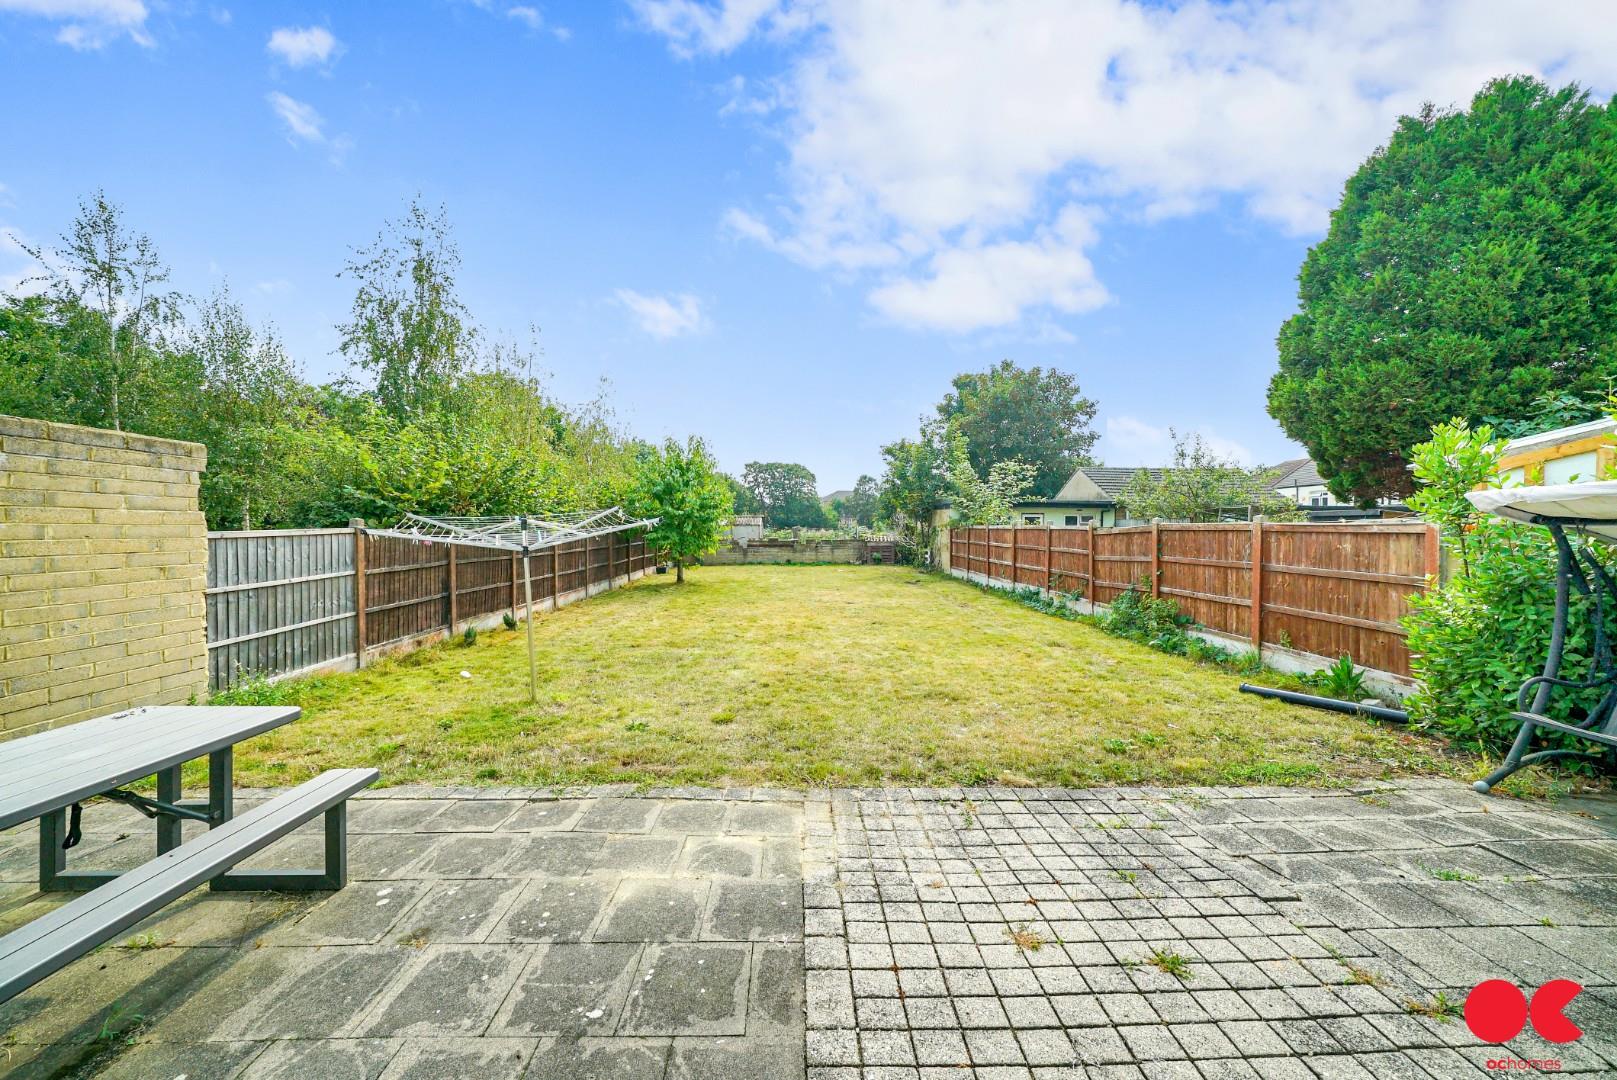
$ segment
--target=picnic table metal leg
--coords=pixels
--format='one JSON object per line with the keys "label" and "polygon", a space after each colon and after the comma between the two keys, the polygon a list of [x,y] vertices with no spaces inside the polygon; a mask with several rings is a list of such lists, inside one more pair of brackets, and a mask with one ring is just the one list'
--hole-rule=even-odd
{"label": "picnic table metal leg", "polygon": [[67,809],[61,808],[47,812],[39,818],[39,887],[41,891],[52,891],[57,887],[56,880],[66,869],[66,851],[62,845],[67,829]]}
{"label": "picnic table metal leg", "polygon": [[333,805],[324,812],[324,865],[322,870],[286,869],[278,868],[231,870],[212,879],[209,884],[212,891],[268,891],[301,892],[338,890],[344,888],[347,882],[347,804],[344,800]]}
{"label": "picnic table metal leg", "polygon": [[[183,841],[183,819],[166,813],[161,813],[155,819],[157,835],[157,853],[161,855],[179,846]],[[157,802],[169,804],[178,804],[182,797],[180,765],[157,772]]]}
{"label": "picnic table metal leg", "polygon": [[347,884],[347,858],[346,813],[347,803],[343,800],[325,811],[324,829],[325,833],[325,871],[328,888],[341,889]]}
{"label": "picnic table metal leg", "polygon": [[68,833],[68,809],[64,807],[49,811],[40,817],[39,886],[41,892],[86,892],[115,878],[118,873],[111,871],[85,870],[68,871],[67,866],[67,851],[62,845]]}
{"label": "picnic table metal leg", "polygon": [[210,829],[228,821],[233,817],[233,748],[228,746],[209,754],[209,803]]}

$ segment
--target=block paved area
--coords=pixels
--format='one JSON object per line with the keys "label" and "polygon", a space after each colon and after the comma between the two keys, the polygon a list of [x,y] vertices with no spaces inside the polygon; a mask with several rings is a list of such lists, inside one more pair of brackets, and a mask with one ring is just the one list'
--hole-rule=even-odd
{"label": "block paved area", "polygon": [[[1617,1072],[1617,815],[1608,801],[1545,807],[1477,796],[1454,782],[1408,782],[1347,792],[1247,789],[676,791],[397,788],[367,793],[352,805],[350,888],[317,898],[199,892],[0,1008],[0,1076],[132,1078],[679,1078],[857,1080],[1485,1076],[1490,1058],[1556,1058],[1574,1075]],[[1474,983],[1495,976],[1531,989],[1555,977],[1587,987],[1567,1011],[1586,1036],[1559,1048],[1526,1033],[1502,1048],[1481,1044],[1451,1015]],[[118,805],[91,805],[74,865],[127,866],[150,850],[151,825]],[[0,833],[0,933],[58,903],[33,891],[34,834]],[[259,865],[317,864],[317,825],[261,853]]]}
{"label": "block paved area", "polygon": [[[810,804],[810,828],[829,820],[834,834],[829,849],[813,844],[805,884],[808,1077],[812,1080],[1100,1078],[1476,1077],[1491,1058],[1559,1058],[1565,1072],[1611,1074],[1617,1061],[1617,819],[1589,818],[1476,795],[1455,783],[1412,783],[1341,794],[1254,789],[866,791],[838,793],[824,817]],[[1497,977],[1531,989],[1559,977],[1588,987],[1567,1012],[1587,1033],[1581,1041],[1557,1048],[1527,1033],[1503,1048],[1483,1045],[1449,1012],[1483,979]]]}

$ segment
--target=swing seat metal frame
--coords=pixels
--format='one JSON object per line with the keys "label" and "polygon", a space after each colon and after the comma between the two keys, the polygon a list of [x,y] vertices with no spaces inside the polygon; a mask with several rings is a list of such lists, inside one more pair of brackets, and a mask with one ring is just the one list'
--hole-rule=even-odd
{"label": "swing seat metal frame", "polygon": [[[1510,516],[1547,527],[1557,550],[1555,606],[1549,648],[1543,672],[1527,680],[1519,689],[1513,718],[1522,724],[1502,764],[1473,787],[1483,793],[1522,768],[1554,759],[1617,763],[1617,663],[1605,628],[1607,604],[1617,602],[1617,583],[1587,543],[1576,548],[1566,534],[1569,528],[1584,536],[1591,526],[1612,527],[1610,520],[1522,515]],[[1581,680],[1561,678],[1569,621],[1572,592],[1592,598],[1591,623],[1593,643],[1589,676]],[[1591,691],[1603,688],[1605,693],[1581,722],[1573,723],[1553,719],[1546,715],[1555,690]],[[1531,750],[1537,732],[1555,732],[1593,742],[1602,749],[1585,751],[1562,747]]]}

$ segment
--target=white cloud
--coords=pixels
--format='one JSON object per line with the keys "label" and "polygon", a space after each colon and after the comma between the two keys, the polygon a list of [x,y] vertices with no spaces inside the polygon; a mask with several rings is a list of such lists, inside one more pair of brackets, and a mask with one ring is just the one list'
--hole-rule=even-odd
{"label": "white cloud", "polygon": [[1102,450],[1102,459],[1118,465],[1151,464],[1164,464],[1172,454],[1172,436],[1167,428],[1154,426],[1133,416],[1122,415],[1105,417]]}
{"label": "white cloud", "polygon": [[709,324],[698,298],[690,294],[648,295],[625,289],[618,289],[615,294],[616,300],[628,310],[643,331],[652,336],[664,340],[705,330]]}
{"label": "white cloud", "polygon": [[[878,307],[933,290],[958,251],[1028,257],[1027,248],[1090,250],[1096,241],[1048,240],[1061,215],[1082,204],[1149,220],[1193,213],[1230,199],[1254,218],[1292,234],[1319,234],[1348,174],[1390,135],[1397,116],[1431,102],[1463,105],[1489,77],[1520,72],[1583,82],[1602,93],[1617,89],[1617,25],[1607,0],[1411,0],[1402,4],[1343,4],[1329,0],[1193,0],[1167,5],[1131,0],[906,0],[636,0],[637,17],[681,56],[721,57],[755,39],[784,43],[776,126],[788,153],[781,210],[766,215],[740,208],[725,217],[726,227],[808,265],[864,275]],[[1062,288],[1006,290],[979,305],[982,319],[999,320],[1008,302],[1033,315],[1061,312]],[[930,324],[965,331],[972,320],[956,315]]]}
{"label": "white cloud", "polygon": [[298,68],[314,65],[326,65],[342,53],[342,45],[327,28],[317,26],[301,28],[286,27],[274,29],[269,38],[265,48],[289,67]]}
{"label": "white cloud", "polygon": [[549,25],[542,10],[537,6],[530,4],[519,4],[513,5],[497,2],[497,0],[469,0],[472,6],[491,14],[503,14],[508,18],[522,23],[532,32],[546,31],[558,41],[565,43],[571,39],[572,32],[568,27],[557,25]]}
{"label": "white cloud", "polygon": [[[1104,423],[1101,450],[1103,459],[1109,464],[1121,466],[1161,466],[1171,464],[1176,434],[1172,428],[1156,426],[1131,415],[1107,416]],[[1253,452],[1240,442],[1204,428],[1193,432],[1179,430],[1180,437],[1198,434],[1208,449],[1221,459],[1230,460],[1245,467],[1253,467],[1257,462]]]}
{"label": "white cloud", "polygon": [[298,100],[280,91],[272,91],[266,95],[266,99],[276,114],[286,126],[290,141],[302,141],[320,144],[326,141],[323,118],[312,105]]}
{"label": "white cloud", "polygon": [[876,309],[899,323],[959,332],[1018,323],[1025,309],[1044,306],[1070,315],[1099,307],[1109,299],[1083,249],[1093,241],[1094,228],[1086,211],[1071,205],[1061,213],[1054,228],[1042,230],[1032,239],[944,249],[929,256],[925,279],[902,278],[876,288],[869,297]]}
{"label": "white cloud", "polygon": [[294,145],[301,142],[325,147],[333,164],[340,165],[353,143],[347,135],[328,135],[325,129],[325,120],[313,106],[279,91],[270,91],[265,99],[285,126],[288,141]]}
{"label": "white cloud", "polygon": [[0,13],[11,13],[35,16],[62,23],[56,34],[56,41],[79,50],[97,49],[126,34],[138,44],[149,47],[155,44],[145,28],[148,10],[142,0],[0,0]]}
{"label": "white cloud", "polygon": [[716,6],[699,0],[631,0],[631,6],[646,27],[667,37],[677,53],[686,57],[698,53],[717,53],[729,51],[745,41],[762,23],[781,14],[781,0],[728,0]]}
{"label": "white cloud", "polygon": [[1203,442],[1212,453],[1222,459],[1232,461],[1239,465],[1249,468],[1257,464],[1255,455],[1244,443],[1212,432],[1203,431],[1201,435]]}
{"label": "white cloud", "polygon": [[514,6],[507,9],[506,13],[508,17],[522,22],[527,25],[530,30],[539,30],[544,26],[543,14],[536,8],[529,6]]}

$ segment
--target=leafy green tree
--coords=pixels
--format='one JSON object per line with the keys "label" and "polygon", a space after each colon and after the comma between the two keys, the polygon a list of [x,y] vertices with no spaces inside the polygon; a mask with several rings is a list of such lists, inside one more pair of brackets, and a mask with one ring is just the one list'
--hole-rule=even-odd
{"label": "leafy green tree", "polygon": [[729,474],[724,474],[724,480],[731,489],[735,514],[762,515],[764,511],[763,505],[749,488],[739,480]]}
{"label": "leafy green tree", "polygon": [[1411,449],[1411,472],[1420,487],[1407,501],[1410,508],[1427,520],[1437,524],[1460,558],[1462,573],[1470,573],[1468,535],[1478,519],[1477,511],[1466,497],[1467,493],[1482,487],[1497,486],[1505,440],[1496,439],[1490,426],[1482,425],[1473,430],[1464,419],[1455,419],[1432,427],[1431,439]]}
{"label": "leafy green tree", "polygon": [[937,406],[937,418],[966,438],[971,465],[978,475],[986,475],[996,462],[1016,459],[1035,467],[1030,493],[1037,498],[1052,498],[1079,466],[1091,463],[1090,452],[1098,436],[1092,427],[1097,403],[1083,396],[1075,377],[1057,369],[1023,368],[1006,359],[987,371],[956,375],[951,390]]}
{"label": "leafy green tree", "polygon": [[1174,432],[1175,447],[1172,466],[1153,475],[1145,470],[1136,471],[1116,500],[1130,518],[1185,522],[1217,522],[1231,516],[1247,518],[1260,514],[1273,520],[1294,520],[1304,515],[1295,502],[1272,490],[1277,476],[1273,469],[1246,469],[1233,460],[1218,456],[1196,432],[1183,437]]}
{"label": "leafy green tree", "polygon": [[200,498],[213,528],[248,528],[285,523],[298,479],[291,460],[301,449],[300,430],[315,419],[306,402],[307,394],[295,366],[272,331],[255,331],[225,288],[198,305],[197,316],[177,357],[192,364],[186,382],[197,389],[196,407],[178,416],[168,432],[176,437],[201,442],[208,446],[208,467],[202,477]]}
{"label": "leafy green tree", "polygon": [[932,523],[934,512],[952,490],[943,442],[942,424],[935,422],[923,424],[918,440],[901,439],[880,448],[885,464],[879,497],[877,518],[893,527],[908,558],[919,563],[932,548],[936,530]]}
{"label": "leafy green tree", "polygon": [[1035,466],[1015,459],[997,461],[990,467],[986,478],[979,476],[971,462],[965,438],[956,432],[951,438],[947,472],[952,491],[953,520],[960,525],[1002,525],[1012,522],[1012,505],[1025,496],[1035,474]]}
{"label": "leafy green tree", "polygon": [[750,462],[744,466],[742,483],[759,506],[769,528],[823,527],[829,524],[825,510],[818,496],[815,475],[802,464],[778,462]]}
{"label": "leafy green tree", "polygon": [[1598,419],[1603,415],[1608,392],[1589,390],[1580,392],[1568,391],[1549,391],[1534,399],[1523,413],[1512,416],[1487,416],[1482,419],[1501,439],[1512,440],[1556,429],[1585,423]]}
{"label": "leafy green tree", "polygon": [[857,525],[868,528],[873,525],[878,511],[880,491],[878,480],[868,475],[861,475],[850,495],[844,498],[833,501],[831,509],[837,520],[850,519]]}
{"label": "leafy green tree", "polygon": [[443,208],[432,214],[414,200],[401,221],[388,223],[370,246],[356,250],[340,274],[357,282],[350,321],[340,326],[340,349],[353,366],[373,377],[382,409],[398,420],[411,420],[441,405],[474,361],[476,333],[454,286],[460,258]]}
{"label": "leafy green tree", "polygon": [[1337,496],[1365,501],[1413,490],[1404,455],[1441,420],[1525,416],[1546,393],[1583,395],[1605,388],[1617,372],[1617,162],[1617,114],[1574,85],[1556,91],[1529,77],[1491,81],[1463,112],[1426,109],[1400,120],[1390,140],[1351,177],[1326,237],[1309,252],[1299,275],[1300,309],[1279,332],[1279,370],[1270,383],[1268,409],[1290,436],[1304,444]]}
{"label": "leafy green tree", "polygon": [[377,391],[358,391],[347,381],[317,387],[304,382],[272,331],[252,328],[226,291],[194,304],[162,289],[167,275],[150,240],[129,230],[118,207],[99,193],[84,202],[61,250],[34,254],[51,269],[42,295],[0,297],[0,412],[204,442],[211,454],[199,497],[213,528],[335,525],[357,516],[386,522],[407,511],[468,514],[566,511],[621,504],[635,484],[644,447],[618,428],[604,389],[593,401],[571,408],[549,398],[534,373],[537,351],[496,343],[484,355],[453,292],[454,255],[441,217],[431,218],[416,209],[368,254],[348,343],[357,368],[376,361]]}
{"label": "leafy green tree", "polygon": [[686,563],[716,549],[723,539],[727,525],[734,512],[731,490],[703,440],[692,436],[684,445],[670,438],[661,448],[644,455],[629,505],[637,516],[659,518],[659,524],[647,533],[647,547],[666,553],[675,562],[677,583],[683,583]]}
{"label": "leafy green tree", "polygon": [[0,413],[92,426],[108,426],[107,397],[101,390],[99,350],[104,339],[94,329],[90,315],[75,301],[37,295],[24,297],[6,297],[0,304]]}
{"label": "leafy green tree", "polygon": [[20,244],[26,253],[47,268],[43,278],[65,340],[73,344],[57,358],[70,361],[72,368],[53,379],[69,390],[77,422],[120,430],[152,407],[151,397],[160,391],[164,380],[155,371],[164,360],[163,333],[179,321],[179,295],[165,287],[170,275],[149,235],[132,231],[125,223],[123,209],[100,191],[80,201],[78,212],[59,247],[49,250]]}

